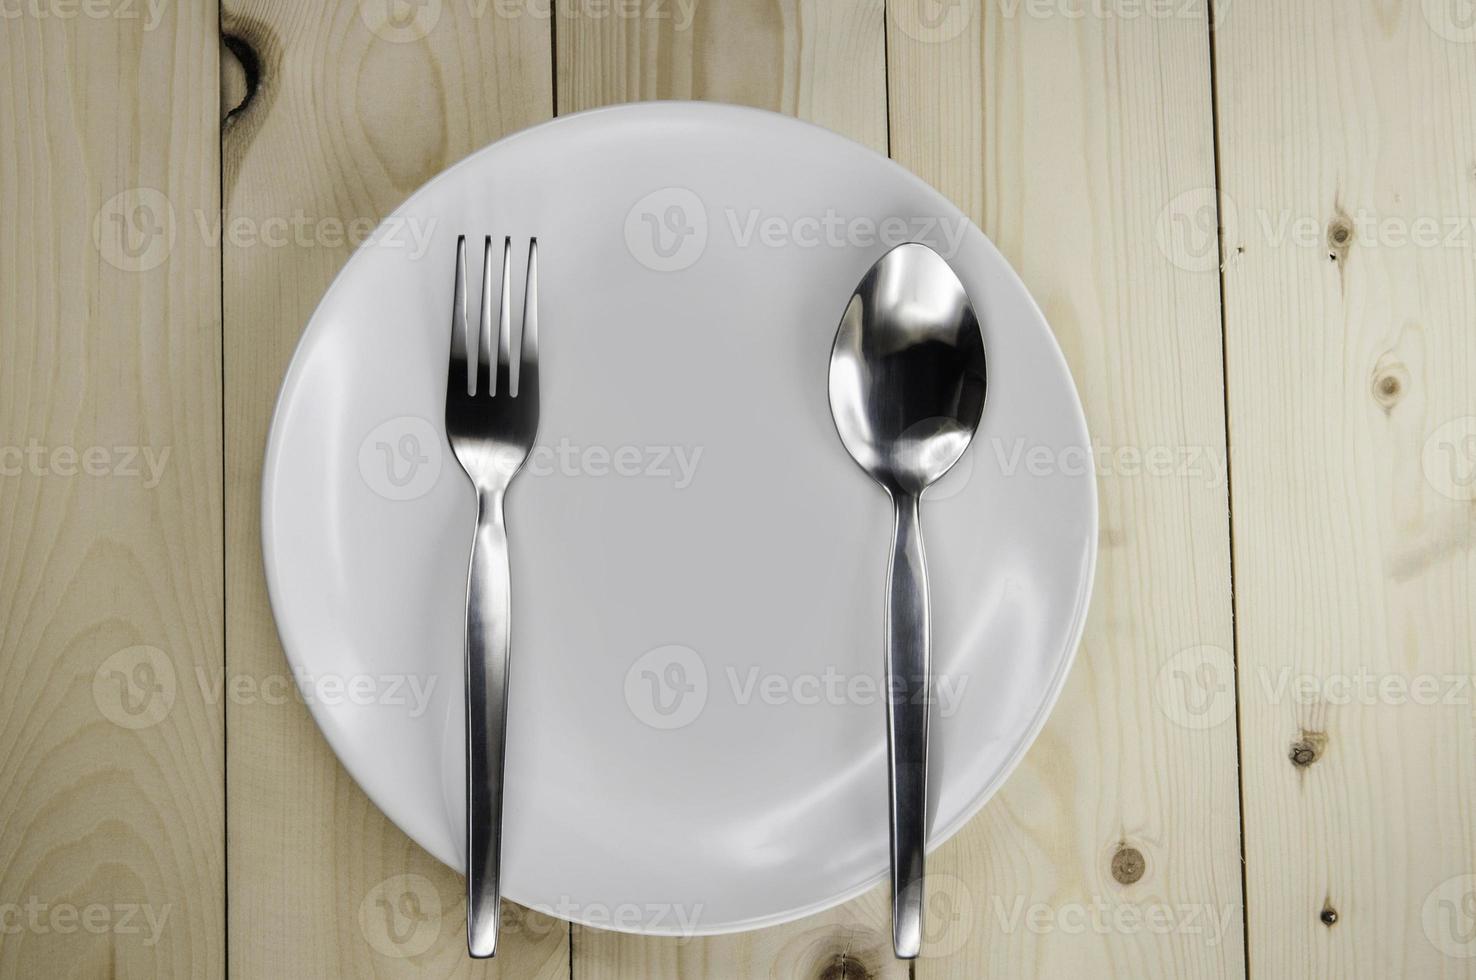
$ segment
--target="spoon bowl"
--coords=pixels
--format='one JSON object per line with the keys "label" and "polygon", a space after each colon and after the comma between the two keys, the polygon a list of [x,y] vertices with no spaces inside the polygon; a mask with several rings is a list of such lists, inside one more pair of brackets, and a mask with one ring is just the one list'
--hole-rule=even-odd
{"label": "spoon bowl", "polygon": [[942,257],[926,245],[907,243],[888,251],[863,277],[842,317],[832,351],[829,378],[829,401],[840,439],[856,462],[889,492],[917,496],[947,472],[965,451],[982,416],[986,387],[984,347],[976,315],[960,280]]}

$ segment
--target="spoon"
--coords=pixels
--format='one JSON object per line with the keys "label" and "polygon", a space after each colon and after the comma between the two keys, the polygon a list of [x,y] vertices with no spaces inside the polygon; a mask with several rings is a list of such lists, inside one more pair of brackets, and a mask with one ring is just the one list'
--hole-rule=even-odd
{"label": "spoon", "polygon": [[892,554],[886,590],[885,640],[894,951],[898,958],[911,959],[919,955],[922,925],[930,681],[928,584],[918,508],[923,492],[950,469],[969,445],[980,419],[986,392],[985,353],[977,318],[961,282],[943,258],[926,245],[907,242],[885,253],[862,278],[842,316],[831,352],[828,400],[839,436],[850,455],[887,492],[895,507]]}

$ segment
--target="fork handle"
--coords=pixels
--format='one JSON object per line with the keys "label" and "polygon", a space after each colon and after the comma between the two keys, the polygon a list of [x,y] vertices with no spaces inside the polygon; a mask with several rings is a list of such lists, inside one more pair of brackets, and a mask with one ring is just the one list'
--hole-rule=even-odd
{"label": "fork handle", "polygon": [[500,922],[500,862],[510,622],[510,574],[502,493],[479,493],[476,531],[468,576],[466,615],[466,666],[467,890],[467,937],[469,954],[477,959],[495,956]]}
{"label": "fork handle", "polygon": [[930,675],[929,596],[918,497],[898,491],[894,495],[895,517],[892,554],[887,583],[886,646],[888,745],[894,952],[898,958],[911,959],[919,954],[922,936]]}

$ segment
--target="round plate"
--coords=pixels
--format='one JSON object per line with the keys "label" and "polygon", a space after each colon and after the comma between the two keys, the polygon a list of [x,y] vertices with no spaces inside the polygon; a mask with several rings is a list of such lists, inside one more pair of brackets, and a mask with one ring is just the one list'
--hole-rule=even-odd
{"label": "round plate", "polygon": [[764,111],[667,102],[612,108],[555,120],[493,144],[442,173],[407,201],[350,260],[310,321],[283,385],[264,466],[263,543],[271,600],[290,663],[325,737],[369,796],[411,837],[453,868],[463,866],[463,614],[475,496],[444,438],[444,394],[456,236],[467,234],[475,290],[483,235],[511,239],[514,293],[520,293],[530,236],[539,239],[542,406],[538,447],[507,495],[513,587],[503,895],[574,921],[647,934],[712,934],[787,921],[853,897],[889,873],[881,611],[892,518],[887,498],[845,454],[829,414],[826,374],[834,332],[856,282],[882,253],[903,240],[928,242],[954,266],[978,311],[988,355],[989,399],[972,449],[923,500],[934,645],[930,847],[957,831],[996,789],[1037,733],[1062,685],[1083,626],[1095,556],[1095,490],[1084,418],[1063,358],[1039,310],[993,244],[943,197],[885,157],[823,129]]}

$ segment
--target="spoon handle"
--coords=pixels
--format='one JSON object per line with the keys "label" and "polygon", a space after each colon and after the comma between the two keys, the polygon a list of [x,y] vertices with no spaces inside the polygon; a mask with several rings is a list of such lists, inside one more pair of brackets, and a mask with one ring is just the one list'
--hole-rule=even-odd
{"label": "spoon handle", "polygon": [[930,639],[928,587],[918,497],[898,492],[894,497],[895,515],[892,556],[887,582],[886,639],[887,700],[894,951],[898,958],[911,959],[919,954],[922,932],[930,674]]}

